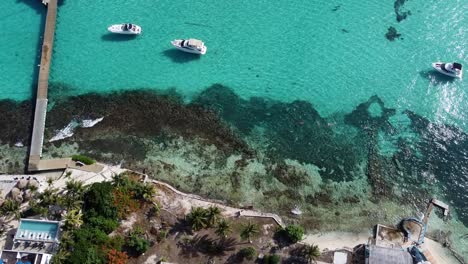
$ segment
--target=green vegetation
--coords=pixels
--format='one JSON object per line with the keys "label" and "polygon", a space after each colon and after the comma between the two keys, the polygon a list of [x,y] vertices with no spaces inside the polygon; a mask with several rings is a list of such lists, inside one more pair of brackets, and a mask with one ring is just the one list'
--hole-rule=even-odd
{"label": "green vegetation", "polygon": [[83,216],[81,212],[79,210],[75,209],[73,210],[71,210],[66,214],[65,219],[65,229],[70,230],[72,230],[78,228],[83,224],[83,219],[82,221]]}
{"label": "green vegetation", "polygon": [[221,218],[221,209],[215,206],[210,206],[207,210],[206,208],[207,226],[210,227],[214,227],[218,222]]}
{"label": "green vegetation", "polygon": [[221,209],[215,206],[211,206],[207,209],[200,207],[192,208],[192,211],[188,214],[186,218],[191,227],[194,231],[198,231],[205,228],[216,227],[222,218],[221,213]]}
{"label": "green vegetation", "polygon": [[289,225],[285,228],[280,228],[276,231],[275,236],[275,240],[276,240],[280,243],[290,244],[292,243],[296,243],[301,240],[302,240],[305,232],[303,227],[299,225]]}
{"label": "green vegetation", "polygon": [[62,234],[61,244],[58,252],[54,257],[54,264],[94,263],[98,264],[111,263],[126,263],[128,253],[132,255],[139,255],[145,252],[150,246],[150,242],[143,237],[144,232],[140,229],[136,228],[129,232],[125,238],[117,235],[112,238],[108,235],[118,227],[119,221],[124,219],[142,204],[152,200],[155,190],[153,186],[149,186],[131,178],[124,173],[115,177],[113,183],[105,182],[95,183],[88,188],[84,188],[81,183],[73,181],[67,182],[64,195],[59,196],[54,189],[49,188],[42,194],[36,207],[41,208],[47,205],[59,205],[69,209],[65,219],[65,230]]}
{"label": "green vegetation", "polygon": [[265,264],[279,264],[280,262],[280,256],[276,255],[266,255],[264,258],[262,263]]}
{"label": "green vegetation", "polygon": [[16,201],[10,199],[6,199],[0,208],[0,211],[2,215],[10,216],[14,216],[14,217],[19,219],[20,218],[19,203]]}
{"label": "green vegetation", "polygon": [[208,222],[207,213],[205,209],[201,207],[195,207],[197,208],[192,208],[191,212],[187,215],[187,220],[193,230],[197,231],[207,227],[208,226]]}
{"label": "green vegetation", "polygon": [[142,231],[141,228],[136,228],[129,233],[124,245],[132,251],[136,253],[136,255],[140,255],[145,252],[146,252],[150,245],[149,241],[141,237],[144,235],[143,229]]}
{"label": "green vegetation", "polygon": [[316,262],[319,256],[320,258],[321,253],[319,248],[318,245],[317,245],[311,244],[313,245],[305,245],[301,250],[301,254],[308,262],[309,263],[316,263]]}
{"label": "green vegetation", "polygon": [[248,240],[250,244],[252,242],[251,238],[258,234],[260,231],[258,225],[251,222],[249,222],[249,223],[244,226],[243,226],[240,236],[243,240]]}
{"label": "green vegetation", "polygon": [[227,220],[223,219],[221,219],[217,224],[215,232],[220,238],[225,238],[232,232],[232,228],[230,224]]}
{"label": "green vegetation", "polygon": [[239,255],[242,259],[244,258],[249,260],[253,260],[256,256],[257,252],[256,252],[255,248],[251,247],[246,247],[248,248],[243,248],[239,251]]}
{"label": "green vegetation", "polygon": [[285,231],[288,238],[292,243],[296,243],[302,239],[304,235],[304,229],[302,226],[296,225],[290,225],[286,227]]}
{"label": "green vegetation", "polygon": [[90,165],[95,163],[96,161],[93,159],[89,157],[82,155],[76,154],[78,155],[73,155],[72,158],[73,161],[78,161],[84,163],[86,165]]}

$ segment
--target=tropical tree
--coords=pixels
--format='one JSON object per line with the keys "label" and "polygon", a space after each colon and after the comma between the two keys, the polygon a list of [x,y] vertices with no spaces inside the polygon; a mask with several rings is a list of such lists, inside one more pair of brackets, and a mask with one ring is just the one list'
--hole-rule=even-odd
{"label": "tropical tree", "polygon": [[286,227],[285,231],[289,240],[294,243],[296,243],[302,239],[304,235],[304,229],[302,226],[296,225],[290,225]]}
{"label": "tropical tree", "polygon": [[47,178],[47,182],[49,187],[53,186],[52,185],[54,180],[51,178]]}
{"label": "tropical tree", "polygon": [[226,238],[232,231],[232,228],[230,224],[227,220],[223,219],[222,219],[218,221],[215,232],[218,236],[222,238]]}
{"label": "tropical tree", "polygon": [[35,185],[32,185],[28,187],[31,192],[32,193],[36,193],[38,189],[39,188]]}
{"label": "tropical tree", "polygon": [[111,178],[113,179],[112,184],[117,187],[123,187],[129,185],[129,180],[125,173],[120,173],[122,174],[115,175]]}
{"label": "tropical tree", "polygon": [[20,218],[20,212],[19,203],[15,201],[10,199],[6,199],[3,204],[2,203],[1,210],[2,214],[7,215],[13,216],[18,219]]}
{"label": "tropical tree", "polygon": [[249,243],[253,243],[252,242],[251,238],[260,232],[258,225],[251,222],[250,222],[245,225],[244,226],[240,234],[241,239],[250,241],[249,242]]}
{"label": "tropical tree", "polygon": [[302,250],[303,251],[302,253],[308,262],[309,263],[316,263],[318,258],[321,254],[319,247],[317,245],[311,244],[313,245],[305,245]]}
{"label": "tropical tree", "polygon": [[68,212],[65,217],[65,226],[67,229],[71,229],[78,228],[83,224],[83,215],[79,210],[75,209],[73,209]]}
{"label": "tropical tree", "polygon": [[156,191],[155,187],[151,184],[144,184],[142,188],[142,195],[143,199],[150,202],[153,198],[156,193]]}
{"label": "tropical tree", "polygon": [[52,188],[48,188],[45,190],[39,195],[40,203],[43,206],[47,207],[50,205],[56,205],[60,203],[62,199],[61,198],[57,193],[57,190]]}
{"label": "tropical tree", "polygon": [[213,227],[217,224],[221,217],[221,211],[219,207],[214,206],[210,206],[206,211],[207,223],[209,227]]}
{"label": "tropical tree", "polygon": [[74,209],[79,209],[81,206],[83,202],[83,196],[86,189],[85,188],[82,182],[73,180],[71,180],[66,182],[66,186],[65,188],[66,192],[64,196],[63,203],[65,207],[69,210]]}
{"label": "tropical tree", "polygon": [[54,254],[52,258],[51,263],[56,264],[65,264],[66,262],[69,258],[70,253],[68,251],[61,248],[60,248],[58,252]]}
{"label": "tropical tree", "polygon": [[187,215],[187,219],[189,222],[193,230],[197,231],[201,229],[206,228],[208,223],[207,214],[206,210],[201,207],[195,207],[197,208],[193,208],[191,212]]}

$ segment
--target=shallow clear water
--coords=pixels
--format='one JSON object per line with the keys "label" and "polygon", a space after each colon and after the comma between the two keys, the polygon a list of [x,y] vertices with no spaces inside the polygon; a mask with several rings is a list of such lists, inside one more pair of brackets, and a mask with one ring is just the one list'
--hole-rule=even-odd
{"label": "shallow clear water", "polygon": [[35,79],[37,65],[40,58],[40,36],[43,29],[43,20],[46,10],[39,1],[19,0],[9,0],[5,1],[0,1],[0,23],[2,27],[2,35],[0,38],[0,67],[1,71],[0,78],[0,98],[7,98],[19,100],[30,98],[35,88],[33,85]]}

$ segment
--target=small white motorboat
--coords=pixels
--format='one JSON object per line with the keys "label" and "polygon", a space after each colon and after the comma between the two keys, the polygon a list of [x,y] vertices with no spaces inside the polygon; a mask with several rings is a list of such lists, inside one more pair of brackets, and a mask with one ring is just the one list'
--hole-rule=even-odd
{"label": "small white motorboat", "polygon": [[203,55],[207,52],[207,48],[201,40],[195,39],[177,39],[172,41],[171,40],[172,45],[178,49],[185,52]]}
{"label": "small white motorboat", "polygon": [[432,67],[439,72],[445,75],[452,77],[459,78],[461,79],[463,75],[462,66],[460,63],[456,63],[456,62],[451,63],[435,62],[436,63],[432,63]]}
{"label": "small white motorboat", "polygon": [[114,33],[119,34],[136,35],[141,34],[142,30],[140,26],[133,24],[129,23],[125,23],[123,24],[118,24],[112,25],[108,27],[108,31]]}

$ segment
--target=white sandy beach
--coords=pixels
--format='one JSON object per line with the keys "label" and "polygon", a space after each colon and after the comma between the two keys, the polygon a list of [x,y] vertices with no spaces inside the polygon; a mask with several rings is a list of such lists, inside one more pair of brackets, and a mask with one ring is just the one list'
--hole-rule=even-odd
{"label": "white sandy beach", "polygon": [[[351,249],[359,244],[366,244],[371,236],[371,233],[363,231],[359,233],[343,232],[331,232],[315,234],[310,234],[306,236],[302,243],[309,244],[315,244],[319,246],[321,250],[327,249],[329,250],[333,250],[345,248]],[[437,264],[455,264],[460,262],[451,254],[449,249],[444,247],[440,244],[433,240],[425,238],[425,242],[422,247],[424,251],[429,251]]]}

